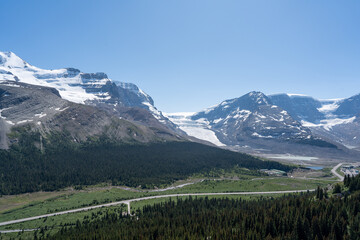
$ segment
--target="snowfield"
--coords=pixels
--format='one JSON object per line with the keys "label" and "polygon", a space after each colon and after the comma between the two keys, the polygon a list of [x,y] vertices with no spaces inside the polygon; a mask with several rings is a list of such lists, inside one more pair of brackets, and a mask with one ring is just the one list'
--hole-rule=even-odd
{"label": "snowfield", "polygon": [[304,121],[301,121],[301,124],[306,127],[313,128],[317,127],[321,127],[328,131],[330,131],[334,126],[339,125],[352,123],[356,119],[355,115],[354,117],[348,118],[346,119],[336,118],[321,120],[319,124],[316,124]]}
{"label": "snowfield", "polygon": [[[51,87],[58,90],[62,98],[72,102],[84,104],[88,100],[98,100],[110,97],[106,96],[99,96],[95,93],[88,93],[84,88],[85,85],[89,85],[89,83],[84,82],[81,76],[81,72],[74,69],[67,69],[47,70],[41,69],[31,65],[24,61],[12,52],[6,53],[0,51],[0,82],[8,80],[47,87]],[[112,80],[106,78],[102,79],[88,79],[91,81],[91,85],[103,85]]]}
{"label": "snowfield", "polygon": [[165,116],[171,120],[169,121],[171,121],[179,126],[181,130],[185,132],[190,136],[203,140],[210,142],[218,146],[225,146],[225,144],[221,143],[217,137],[214,131],[213,131],[208,127],[208,123],[202,119],[196,120],[196,121],[191,119],[191,116],[196,113],[190,112],[182,112],[178,113],[164,113]]}

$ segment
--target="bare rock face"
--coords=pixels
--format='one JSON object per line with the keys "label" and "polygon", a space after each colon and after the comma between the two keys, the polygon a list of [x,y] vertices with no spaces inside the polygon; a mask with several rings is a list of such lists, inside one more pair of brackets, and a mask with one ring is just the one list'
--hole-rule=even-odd
{"label": "bare rock face", "polygon": [[326,118],[325,114],[319,111],[323,104],[322,102],[318,100],[308,96],[299,95],[279,94],[274,95],[270,95],[269,98],[274,105],[276,105],[285,110],[297,121],[301,121],[303,120],[309,122],[316,123]]}
{"label": "bare rock face", "polygon": [[334,113],[335,114],[342,117],[350,117],[360,114],[360,94],[359,94],[346,99],[345,99],[340,102],[338,107]]}

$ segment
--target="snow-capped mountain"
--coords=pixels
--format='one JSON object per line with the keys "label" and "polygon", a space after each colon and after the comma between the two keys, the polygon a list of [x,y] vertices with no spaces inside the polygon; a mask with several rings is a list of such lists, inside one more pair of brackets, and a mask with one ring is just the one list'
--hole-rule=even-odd
{"label": "snow-capped mountain", "polygon": [[[226,100],[215,106],[196,113],[180,113],[164,114],[155,108],[153,99],[134,84],[113,81],[104,73],[84,73],[74,68],[66,68],[54,70],[46,70],[38,68],[24,61],[13,53],[9,52],[0,52],[0,85],[6,87],[33,88],[28,86],[38,86],[45,89],[56,89],[56,94],[64,100],[76,103],[94,106],[106,111],[110,116],[114,116],[155,129],[154,134],[158,136],[170,134],[171,137],[178,134],[194,141],[199,141],[188,137],[184,134],[224,147],[238,147],[263,148],[267,151],[273,151],[273,143],[288,143],[295,144],[299,143],[324,147],[337,148],[334,144],[341,144],[351,149],[360,149],[360,94],[346,99],[318,100],[308,96],[296,94],[277,94],[267,96],[260,92],[250,92],[242,97]],[[46,114],[51,115],[57,112],[36,111],[31,105],[28,109],[34,109],[34,113],[28,113],[21,117],[12,110],[7,109],[6,106],[0,107],[0,128],[7,129],[24,121],[35,121]],[[53,109],[62,109],[54,104]],[[9,123],[12,115],[14,122]],[[21,96],[27,96],[23,91]],[[36,98],[36,104],[40,98]],[[47,96],[47,92],[42,95]],[[23,101],[19,99],[15,101]]]}
{"label": "snow-capped mountain", "polygon": [[342,99],[326,100],[318,100],[307,96],[296,94],[279,94],[267,96],[260,92],[250,92],[242,97],[226,100],[215,106],[196,113],[174,113],[165,115],[179,126],[188,135],[211,142],[216,145],[225,147],[236,151],[240,151],[271,158],[275,153],[281,156],[312,156],[312,159],[323,159],[320,161],[345,161],[358,158],[358,152],[352,150],[360,146],[360,122],[357,116],[346,115],[346,117],[341,117],[335,114],[341,104],[348,101]]}
{"label": "snow-capped mountain", "polygon": [[[101,136],[109,139],[124,142],[143,142],[172,141],[182,139],[178,135],[159,124],[152,124],[148,126],[131,121],[124,118],[120,118],[98,107],[74,103],[61,98],[59,93],[56,89],[52,88],[12,81],[2,81],[0,84],[0,149],[6,149],[13,143],[18,142],[20,134],[28,134],[37,133],[45,139],[51,139],[51,136],[58,135],[68,138],[74,142],[80,142],[87,141],[89,137],[95,139]],[[149,112],[146,119],[156,121]],[[37,145],[41,142],[41,137],[34,140]],[[138,110],[147,111],[139,108]]]}
{"label": "snow-capped mountain", "polygon": [[190,119],[197,120],[203,119],[201,120],[208,122],[210,128],[215,131],[221,142],[222,142],[228,145],[235,145],[250,138],[258,138],[284,140],[291,140],[308,139],[312,138],[310,130],[302,125],[291,117],[288,112],[273,104],[267,96],[260,92],[251,92],[241,97],[224,101],[216,106],[201,112],[194,114]]}
{"label": "snow-capped mountain", "polygon": [[288,111],[291,116],[300,121],[303,126],[310,128],[313,134],[320,137],[334,141],[352,149],[359,148],[360,146],[360,130],[359,126],[360,102],[360,95],[356,95],[352,97],[344,99],[338,99],[318,100],[308,96],[301,95],[281,94],[269,96],[273,103]]}
{"label": "snow-capped mountain", "polygon": [[106,88],[110,88],[113,82],[103,73],[82,73],[80,70],[72,68],[66,68],[54,70],[46,70],[35,67],[29,64],[11,52],[3,53],[5,52],[0,52],[0,81],[8,80],[47,87],[51,87],[58,90],[62,98],[77,103],[81,103],[83,104],[88,101],[98,100],[101,101],[106,101],[111,99],[111,95]]}
{"label": "snow-capped mountain", "polygon": [[99,106],[112,111],[112,113],[123,113],[123,107],[138,107],[148,110],[160,122],[173,130],[177,131],[178,128],[158,111],[154,105],[153,99],[147,94],[135,85],[131,83],[114,82],[104,73],[84,73],[77,69],[73,68],[67,68],[52,70],[46,70],[38,68],[26,62],[11,52],[0,52],[0,83],[6,81],[11,81],[47,87],[55,88],[63,99],[76,103]]}
{"label": "snow-capped mountain", "polygon": [[[336,115],[336,111],[342,104],[357,101],[344,99],[324,100],[318,100],[308,96],[296,94],[279,94],[267,96],[260,92],[250,92],[242,97],[226,100],[215,106],[196,113],[179,113],[167,114],[167,116],[189,135],[212,142],[214,144],[252,153],[256,152],[275,153],[294,153],[301,154],[305,152],[311,152],[320,156],[328,154],[330,150],[322,150],[322,148],[331,149],[331,154],[339,156],[343,145],[350,149],[360,146],[360,122],[357,117],[350,114]],[[353,115],[357,112],[356,105],[353,105]]]}

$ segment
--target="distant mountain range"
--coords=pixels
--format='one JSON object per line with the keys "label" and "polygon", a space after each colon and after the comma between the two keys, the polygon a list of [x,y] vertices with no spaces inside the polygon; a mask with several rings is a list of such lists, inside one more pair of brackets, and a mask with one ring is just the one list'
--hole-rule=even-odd
{"label": "distant mountain range", "polygon": [[0,52],[0,148],[7,148],[15,140],[8,136],[12,129],[29,125],[31,130],[40,131],[45,137],[52,132],[69,132],[75,141],[83,141],[93,136],[107,135],[116,140],[148,142],[157,141],[196,141],[251,153],[259,152],[301,154],[308,152],[323,156],[332,154],[336,156],[360,150],[360,94],[346,99],[326,100],[318,100],[308,96],[293,94],[279,94],[267,96],[260,92],[251,92],[238,98],[226,100],[215,106],[196,113],[180,113],[164,114],[155,107],[153,99],[134,84],[113,81],[104,73],[84,73],[74,68],[66,68],[54,70],[44,70],[31,65],[11,52]]}
{"label": "distant mountain range", "polygon": [[[176,124],[189,135],[210,141],[219,146],[226,146],[236,150],[252,153],[267,153],[310,154],[327,157],[344,155],[352,150],[360,150],[360,117],[360,95],[344,99],[318,100],[308,96],[296,94],[279,94],[267,96],[260,92],[251,92],[238,98],[226,100],[215,106],[196,113],[177,113],[167,114],[168,118]],[[301,145],[312,145],[311,149]],[[329,155],[329,150],[324,151],[324,147],[331,150]]]}

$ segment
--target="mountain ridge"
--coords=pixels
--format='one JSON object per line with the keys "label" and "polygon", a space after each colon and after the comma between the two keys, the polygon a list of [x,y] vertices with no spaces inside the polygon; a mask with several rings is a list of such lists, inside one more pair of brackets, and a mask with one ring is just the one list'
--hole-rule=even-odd
{"label": "mountain ridge", "polygon": [[[215,106],[193,114],[182,115],[172,114],[164,114],[154,106],[154,99],[134,84],[115,81],[111,80],[107,74],[101,72],[93,73],[85,73],[75,68],[65,68],[53,70],[46,70],[35,67],[20,58],[11,52],[0,52],[0,85],[14,87],[20,83],[52,88],[56,89],[57,93],[62,99],[99,108],[111,115],[137,124],[156,129],[158,133],[168,134],[189,140],[210,142],[220,147],[246,146],[250,143],[257,145],[256,141],[268,144],[270,141],[301,143],[326,147],[360,149],[360,142],[353,143],[355,139],[360,139],[360,132],[357,128],[360,111],[360,94],[348,98],[335,100],[319,100],[307,95],[283,93],[268,95],[258,91],[253,91],[237,98],[225,100]],[[9,122],[1,121],[2,129],[11,128]],[[2,116],[6,116],[7,110],[1,108]]]}
{"label": "mountain ridge", "polygon": [[63,99],[73,102],[83,104],[103,107],[108,110],[112,108],[112,113],[119,115],[121,111],[118,107],[136,107],[146,109],[160,122],[171,130],[180,134],[184,134],[180,130],[155,107],[153,99],[141,89],[134,84],[115,81],[111,80],[104,72],[90,73],[84,73],[75,68],[64,68],[53,70],[46,70],[38,68],[26,62],[12,52],[0,52],[0,83],[3,81],[9,81],[20,82],[29,84],[55,88]]}
{"label": "mountain ridge", "polygon": [[[139,109],[137,114],[141,117],[146,116],[150,124],[139,124],[139,121],[124,118],[119,118],[103,109],[94,106],[74,103],[61,98],[56,89],[23,83],[9,81],[0,83],[0,147],[7,149],[10,144],[17,142],[18,138],[16,132],[18,128],[26,128],[28,132],[39,132],[45,139],[55,133],[59,133],[71,138],[73,142],[81,142],[85,141],[89,138],[98,137],[104,135],[111,139],[126,142],[147,142],[172,140],[170,141],[186,140],[161,125],[150,113],[143,109]],[[132,114],[128,114],[130,119]]]}
{"label": "mountain ridge", "polygon": [[[285,144],[280,141],[286,141],[290,143],[289,147],[292,147],[291,142],[326,147],[334,147],[342,151],[346,149],[352,149],[360,148],[360,141],[354,139],[360,138],[360,133],[357,127],[359,114],[356,109],[357,105],[352,104],[353,113],[340,116],[336,114],[337,109],[343,104],[347,102],[346,99],[337,99],[319,100],[312,97],[300,94],[278,94],[266,95],[260,92],[252,91],[238,98],[228,99],[214,106],[199,112],[191,114],[183,115],[175,113],[167,113],[170,119],[179,124],[180,128],[190,135],[201,138],[211,139],[208,137],[195,134],[199,131],[193,127],[195,126],[210,133],[206,135],[216,134],[216,139],[212,138],[213,143],[219,142],[231,148],[235,148],[241,151],[262,152],[276,152],[274,144],[270,144],[270,140],[278,139],[280,142],[276,144],[282,153],[290,153],[294,150],[284,148]],[[280,124],[284,119],[288,119],[284,127]],[[252,102],[248,103],[250,95],[253,96]],[[320,156],[322,150],[316,150]],[[313,152],[309,148],[307,152]],[[176,122],[178,119],[183,120]]]}

